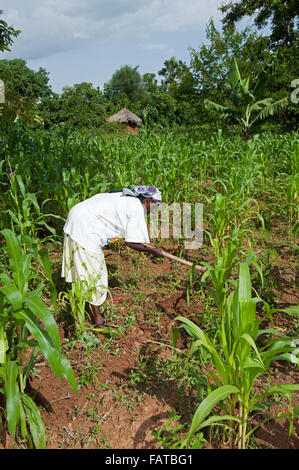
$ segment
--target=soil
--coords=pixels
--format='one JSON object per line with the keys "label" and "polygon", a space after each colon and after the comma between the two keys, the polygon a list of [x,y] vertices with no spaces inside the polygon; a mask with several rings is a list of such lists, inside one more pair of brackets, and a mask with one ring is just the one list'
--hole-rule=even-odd
{"label": "soil", "polygon": [[[193,290],[187,303],[187,288],[189,277],[189,268],[166,259],[161,260],[131,251],[124,247],[114,247],[106,250],[105,255],[110,278],[110,287],[113,295],[123,295],[123,303],[105,307],[105,317],[122,328],[116,336],[97,334],[98,343],[92,347],[79,338],[75,339],[70,321],[67,317],[57,319],[63,348],[73,368],[79,384],[79,393],[75,393],[66,382],[58,380],[42,357],[35,367],[35,374],[31,376],[27,391],[33,396],[40,409],[47,431],[47,449],[151,449],[168,448],[175,436],[184,434],[199,403],[195,391],[179,376],[178,380],[171,366],[173,354],[171,346],[174,327],[179,325],[174,318],[181,314],[204,327],[204,302],[198,290]],[[255,433],[251,446],[255,448],[280,449],[295,449],[299,447],[299,435],[298,420],[294,422],[294,427],[290,440],[288,418],[276,419],[277,412],[286,412],[287,408],[276,402],[264,415],[254,417],[252,424],[262,422],[267,416],[273,418],[261,425]],[[294,265],[296,257],[290,248],[278,247],[281,264],[279,269],[273,268],[270,279],[276,307],[283,308],[299,304],[294,277]],[[269,376],[260,378],[259,386],[265,381],[272,384],[289,383],[298,383],[298,367],[284,361],[277,361],[271,368]],[[296,324],[295,317],[280,313],[273,316],[274,324],[284,332],[294,331]],[[205,430],[203,448],[230,448],[230,443],[210,438],[209,430]],[[189,336],[181,329],[176,348],[181,349],[188,348]],[[57,280],[60,272],[60,253],[53,251],[51,255]],[[169,242],[159,245],[174,254],[179,256],[181,245]],[[7,435],[2,444],[11,449],[13,444]],[[211,261],[207,252],[200,252],[200,258]],[[199,254],[188,252],[189,260]],[[293,406],[297,405],[299,400],[297,395],[293,400]],[[176,432],[175,428],[180,424],[182,429]],[[169,423],[174,433],[169,432]],[[60,289],[67,288],[61,284]]]}

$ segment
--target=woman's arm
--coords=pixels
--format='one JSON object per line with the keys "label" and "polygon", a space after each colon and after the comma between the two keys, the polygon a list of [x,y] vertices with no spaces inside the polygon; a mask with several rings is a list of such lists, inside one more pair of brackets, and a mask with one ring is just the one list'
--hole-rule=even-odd
{"label": "woman's arm", "polygon": [[146,245],[141,243],[137,243],[125,242],[125,245],[132,249],[136,251],[143,252],[147,253],[152,254],[157,257],[163,257],[163,254],[161,249],[157,247],[154,247],[150,245]]}

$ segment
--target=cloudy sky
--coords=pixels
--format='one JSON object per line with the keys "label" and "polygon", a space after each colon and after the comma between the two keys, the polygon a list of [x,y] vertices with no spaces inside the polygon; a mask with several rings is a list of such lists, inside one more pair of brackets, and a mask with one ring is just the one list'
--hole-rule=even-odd
{"label": "cloudy sky", "polygon": [[55,92],[60,93],[64,86],[85,81],[101,88],[122,65],[138,66],[141,74],[149,72],[156,73],[161,69],[165,60],[173,56],[189,63],[189,47],[197,47],[206,41],[205,28],[209,19],[213,16],[216,26],[220,27],[221,14],[218,9],[223,1],[219,0],[27,0],[1,0],[1,8],[5,13],[0,17],[16,29],[22,30],[21,34],[16,38],[9,54],[4,54],[1,58],[23,58],[31,69],[37,70],[43,66],[50,74],[50,84]]}

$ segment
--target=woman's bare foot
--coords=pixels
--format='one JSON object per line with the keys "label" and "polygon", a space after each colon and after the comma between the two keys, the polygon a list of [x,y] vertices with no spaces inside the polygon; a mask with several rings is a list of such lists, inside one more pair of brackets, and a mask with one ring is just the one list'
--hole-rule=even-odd
{"label": "woman's bare foot", "polygon": [[105,301],[109,303],[109,302],[112,303],[118,303],[123,302],[121,301],[125,298],[121,296],[112,296],[112,300],[110,297]]}
{"label": "woman's bare foot", "polygon": [[100,328],[106,329],[107,327],[105,324],[105,320],[103,316],[101,315],[100,311],[99,306],[93,305],[91,304],[90,303],[93,314],[93,321],[94,325]]}

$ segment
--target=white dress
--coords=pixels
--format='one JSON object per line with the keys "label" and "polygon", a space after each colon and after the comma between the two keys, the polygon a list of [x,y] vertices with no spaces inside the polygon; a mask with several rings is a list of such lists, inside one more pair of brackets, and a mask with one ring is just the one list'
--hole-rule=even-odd
{"label": "white dress", "polygon": [[125,197],[120,193],[105,193],[96,195],[74,206],[69,213],[64,229],[65,234],[63,251],[62,276],[68,282],[80,282],[88,302],[94,305],[101,305],[106,299],[108,288],[108,275],[104,256],[102,248],[113,240],[121,238],[133,243],[149,243],[149,240],[144,209],[140,201],[133,197]]}
{"label": "white dress", "polygon": [[103,253],[94,253],[82,247],[68,235],[65,235],[64,240],[62,267],[62,277],[65,277],[66,282],[79,282],[83,291],[86,295],[86,300],[93,305],[100,305],[105,302],[108,289],[108,275],[104,255]]}

